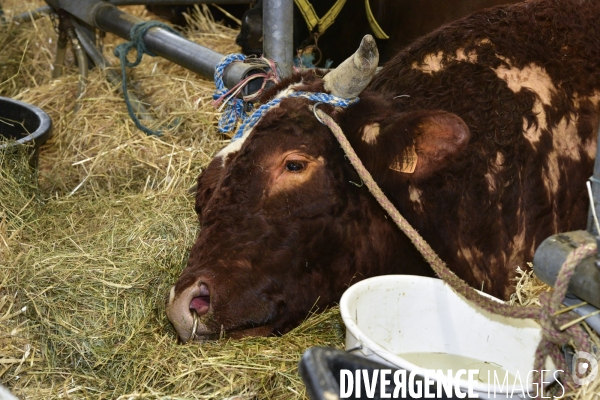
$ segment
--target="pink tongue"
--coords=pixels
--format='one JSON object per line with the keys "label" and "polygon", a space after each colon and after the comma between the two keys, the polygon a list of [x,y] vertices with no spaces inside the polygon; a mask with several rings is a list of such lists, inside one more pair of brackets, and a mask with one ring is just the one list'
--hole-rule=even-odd
{"label": "pink tongue", "polygon": [[203,297],[196,297],[191,301],[189,309],[195,309],[198,315],[202,315],[207,313],[209,309],[209,298],[207,297],[201,296]]}

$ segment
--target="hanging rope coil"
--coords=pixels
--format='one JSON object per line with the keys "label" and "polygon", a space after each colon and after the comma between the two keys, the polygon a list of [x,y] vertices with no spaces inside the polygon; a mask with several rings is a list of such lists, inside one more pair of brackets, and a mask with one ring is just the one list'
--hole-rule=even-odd
{"label": "hanging rope coil", "polygon": [[[162,132],[151,130],[143,125],[135,114],[128,93],[127,84],[126,67],[133,68],[137,66],[141,61],[144,54],[154,57],[157,56],[147,48],[142,38],[148,30],[155,27],[160,27],[174,34],[181,35],[171,27],[159,21],[144,21],[133,26],[130,30],[130,41],[118,45],[114,51],[114,55],[119,58],[121,63],[122,83],[122,89],[128,112],[136,127],[148,135],[155,136],[160,136]],[[135,61],[131,62],[127,59],[127,55],[132,49],[136,49],[136,56]]]}

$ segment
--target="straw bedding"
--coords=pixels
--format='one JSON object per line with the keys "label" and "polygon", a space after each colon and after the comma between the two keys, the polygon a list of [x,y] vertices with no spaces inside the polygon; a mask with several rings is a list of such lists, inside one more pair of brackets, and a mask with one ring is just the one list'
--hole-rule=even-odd
{"label": "straw bedding", "polygon": [[[296,370],[302,352],[311,345],[343,347],[344,330],[337,307],[311,316],[297,329],[282,337],[223,340],[202,344],[179,345],[164,312],[165,295],[185,264],[189,250],[197,234],[198,226],[193,210],[193,197],[186,191],[217,150],[230,140],[215,130],[218,115],[210,103],[214,84],[160,58],[145,57],[141,65],[129,72],[132,79],[131,89],[146,103],[156,119],[149,127],[163,131],[163,137],[148,137],[134,128],[121,97],[96,69],[91,71],[83,98],[76,100],[78,76],[69,51],[64,75],[58,79],[50,80],[56,37],[51,19],[46,17],[32,23],[0,27],[0,94],[42,107],[53,118],[53,136],[42,149],[38,174],[30,172],[25,151],[0,152],[0,382],[21,398],[42,399],[72,398],[77,399],[199,399],[220,398],[243,399],[277,399],[306,398],[304,388]],[[239,51],[234,43],[235,31],[213,21],[203,6],[185,35],[224,54]],[[535,302],[537,292],[548,289],[524,273],[514,300],[522,303]],[[10,1],[4,1],[4,12],[9,16],[44,5],[41,1]],[[109,34],[104,39],[104,54],[117,66],[112,50],[121,40]],[[598,385],[579,390],[578,398],[592,399],[599,390]],[[147,18],[143,7],[127,7],[128,12]],[[76,101],[81,108],[74,114]]]}

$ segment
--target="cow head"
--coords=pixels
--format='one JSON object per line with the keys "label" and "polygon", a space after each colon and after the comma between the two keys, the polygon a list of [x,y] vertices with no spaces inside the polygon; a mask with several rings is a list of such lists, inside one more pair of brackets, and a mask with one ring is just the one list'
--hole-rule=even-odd
{"label": "cow head", "polygon": [[[231,337],[285,333],[304,319],[313,307],[323,308],[336,302],[350,284],[367,277],[388,273],[406,273],[431,275],[431,271],[409,242],[392,223],[368,192],[345,157],[330,131],[315,118],[311,102],[303,98],[283,98],[279,105],[269,110],[251,130],[222,150],[199,177],[195,208],[203,228],[191,251],[187,267],[171,290],[166,312],[183,342],[192,337],[207,339],[218,337],[223,331]],[[406,151],[421,143],[430,157],[423,156],[413,175],[421,179],[444,162],[465,141],[466,127],[458,118],[446,113],[433,111],[409,112],[393,110],[389,101],[366,93],[357,104],[343,110],[324,104],[318,106],[339,121],[360,155],[369,158],[367,168],[384,168],[379,176],[389,185],[399,185],[396,202],[410,204],[405,174],[389,169]],[[357,96],[368,83],[377,65],[377,52],[373,38],[366,37],[356,54],[323,79],[311,73],[297,76],[293,84],[277,88],[274,96],[283,96],[291,91],[328,92],[346,97]],[[446,132],[436,141],[427,137],[432,131]]]}

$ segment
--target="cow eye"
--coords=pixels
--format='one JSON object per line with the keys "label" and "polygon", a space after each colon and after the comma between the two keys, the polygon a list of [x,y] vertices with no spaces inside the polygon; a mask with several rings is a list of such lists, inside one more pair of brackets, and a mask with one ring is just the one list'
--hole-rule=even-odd
{"label": "cow eye", "polygon": [[286,170],[290,171],[291,172],[298,172],[303,169],[304,169],[305,165],[303,162],[297,161],[288,161],[285,166]]}

